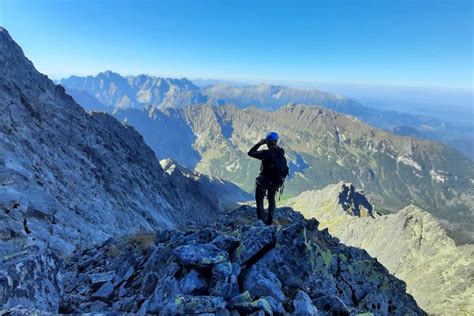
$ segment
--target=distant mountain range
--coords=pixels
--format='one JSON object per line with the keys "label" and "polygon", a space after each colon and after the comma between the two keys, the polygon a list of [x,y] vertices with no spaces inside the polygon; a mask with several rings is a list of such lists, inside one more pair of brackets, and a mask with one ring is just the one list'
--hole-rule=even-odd
{"label": "distant mountain range", "polygon": [[116,73],[107,71],[94,76],[81,77],[73,76],[59,81],[70,95],[86,109],[99,110],[114,112],[120,109],[131,108],[142,108],[150,105],[160,108],[180,108],[184,106],[196,104],[206,104],[219,105],[230,104],[242,108],[253,106],[266,110],[272,111],[290,103],[320,106],[354,116],[371,125],[391,131],[397,134],[442,141],[458,149],[472,159],[474,159],[474,131],[466,127],[448,123],[442,120],[419,115],[384,110],[365,106],[351,99],[338,95],[325,92],[315,89],[298,89],[267,84],[251,85],[215,80],[203,80],[197,85],[186,79],[161,78],[147,75],[131,76],[123,77]]}
{"label": "distant mountain range", "polygon": [[[140,108],[151,104],[158,107],[180,107],[191,104],[204,103],[208,102],[208,97],[202,94],[199,87],[195,86],[192,82],[184,78],[182,79],[162,78],[144,75],[123,77],[116,73],[107,71],[94,76],[80,77],[72,76],[59,82],[69,90],[75,96],[78,92],[87,93],[95,99],[91,104],[97,104],[97,101],[104,106],[116,110],[126,108]],[[90,103],[86,103],[88,107],[91,107]]]}
{"label": "distant mountain range", "polygon": [[441,143],[399,136],[369,126],[354,117],[341,114],[323,108],[298,105],[288,105],[270,113],[253,107],[242,109],[232,106],[197,105],[178,109],[160,109],[153,107],[144,110],[128,109],[117,111],[115,117],[135,127],[142,135],[159,159],[170,157],[191,169],[231,181],[248,191],[252,191],[259,164],[247,156],[247,150],[269,130],[278,130],[282,136],[281,145],[285,148],[290,164],[291,173],[285,189],[286,196],[296,195],[306,190],[322,188],[342,180],[363,188],[378,207],[394,211],[413,203],[440,218],[462,226],[451,229],[457,234],[456,239],[466,241],[473,240],[472,232],[474,196],[474,164],[460,153]]}
{"label": "distant mountain range", "polygon": [[474,313],[474,287],[472,271],[468,269],[474,265],[474,245],[456,246],[453,240],[447,236],[438,222],[428,213],[414,206],[408,206],[395,214],[383,215],[377,214],[377,207],[370,204],[362,192],[357,191],[352,184],[341,183],[330,185],[320,190],[306,191],[297,196],[281,203],[292,207],[308,218],[316,218],[322,227],[328,228],[330,233],[339,238],[345,244],[366,249],[370,255],[376,258],[392,273],[407,283],[407,291],[413,295],[422,308],[430,314],[464,314],[469,315]]}

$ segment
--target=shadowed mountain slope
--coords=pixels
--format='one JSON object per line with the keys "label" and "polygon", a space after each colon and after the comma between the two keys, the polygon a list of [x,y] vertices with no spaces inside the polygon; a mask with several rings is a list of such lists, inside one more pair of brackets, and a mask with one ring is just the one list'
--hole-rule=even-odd
{"label": "shadowed mountain slope", "polygon": [[[341,183],[319,190],[306,191],[282,204],[292,207],[303,214],[306,218],[318,218],[321,227],[328,228],[330,233],[339,238],[345,244],[366,249],[370,255],[375,257],[392,273],[407,283],[407,291],[413,295],[421,307],[431,314],[474,314],[474,303],[471,299],[474,295],[474,245],[456,246],[453,240],[448,237],[438,221],[428,213],[414,206],[409,206],[394,214],[386,215],[378,215],[374,210],[371,217],[367,211],[358,215],[351,211],[360,207],[359,202],[363,194],[355,190],[352,199],[345,194],[347,187],[354,187]],[[372,208],[369,202],[363,209]],[[341,201],[341,195],[349,198]]]}

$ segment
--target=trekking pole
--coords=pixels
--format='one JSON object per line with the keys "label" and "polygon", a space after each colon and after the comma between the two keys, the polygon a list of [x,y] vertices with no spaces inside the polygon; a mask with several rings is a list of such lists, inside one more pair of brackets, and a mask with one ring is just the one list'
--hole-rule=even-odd
{"label": "trekking pole", "polygon": [[284,188],[284,184],[283,184],[280,189],[279,192],[280,190],[279,194],[280,193],[278,201],[279,200],[280,202],[281,198],[281,197],[283,193]]}

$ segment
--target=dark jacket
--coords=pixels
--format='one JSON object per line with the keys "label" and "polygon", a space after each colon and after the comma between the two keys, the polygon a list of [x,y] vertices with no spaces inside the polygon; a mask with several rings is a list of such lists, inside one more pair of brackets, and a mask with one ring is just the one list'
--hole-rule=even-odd
{"label": "dark jacket", "polygon": [[260,169],[260,174],[258,178],[257,177],[257,182],[261,182],[262,185],[266,186],[271,183],[275,180],[275,176],[271,167],[272,159],[272,154],[281,155],[285,155],[284,149],[277,146],[266,150],[257,150],[261,145],[257,144],[251,148],[248,153],[249,156],[258,159],[262,161]]}

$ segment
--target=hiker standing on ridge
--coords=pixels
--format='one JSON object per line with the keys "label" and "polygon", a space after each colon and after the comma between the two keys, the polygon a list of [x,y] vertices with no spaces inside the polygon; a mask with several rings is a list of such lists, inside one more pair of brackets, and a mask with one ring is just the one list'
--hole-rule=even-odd
{"label": "hiker standing on ridge", "polygon": [[[289,170],[283,149],[277,146],[279,135],[275,132],[270,132],[265,139],[260,140],[258,143],[249,150],[248,155],[254,158],[261,160],[260,173],[256,180],[256,186],[255,193],[257,214],[257,218],[263,221],[268,225],[272,224],[274,210],[276,205],[275,198],[276,192],[282,187]],[[266,194],[269,203],[267,219],[264,221],[264,198]],[[269,149],[258,151],[259,147],[265,143]]]}

